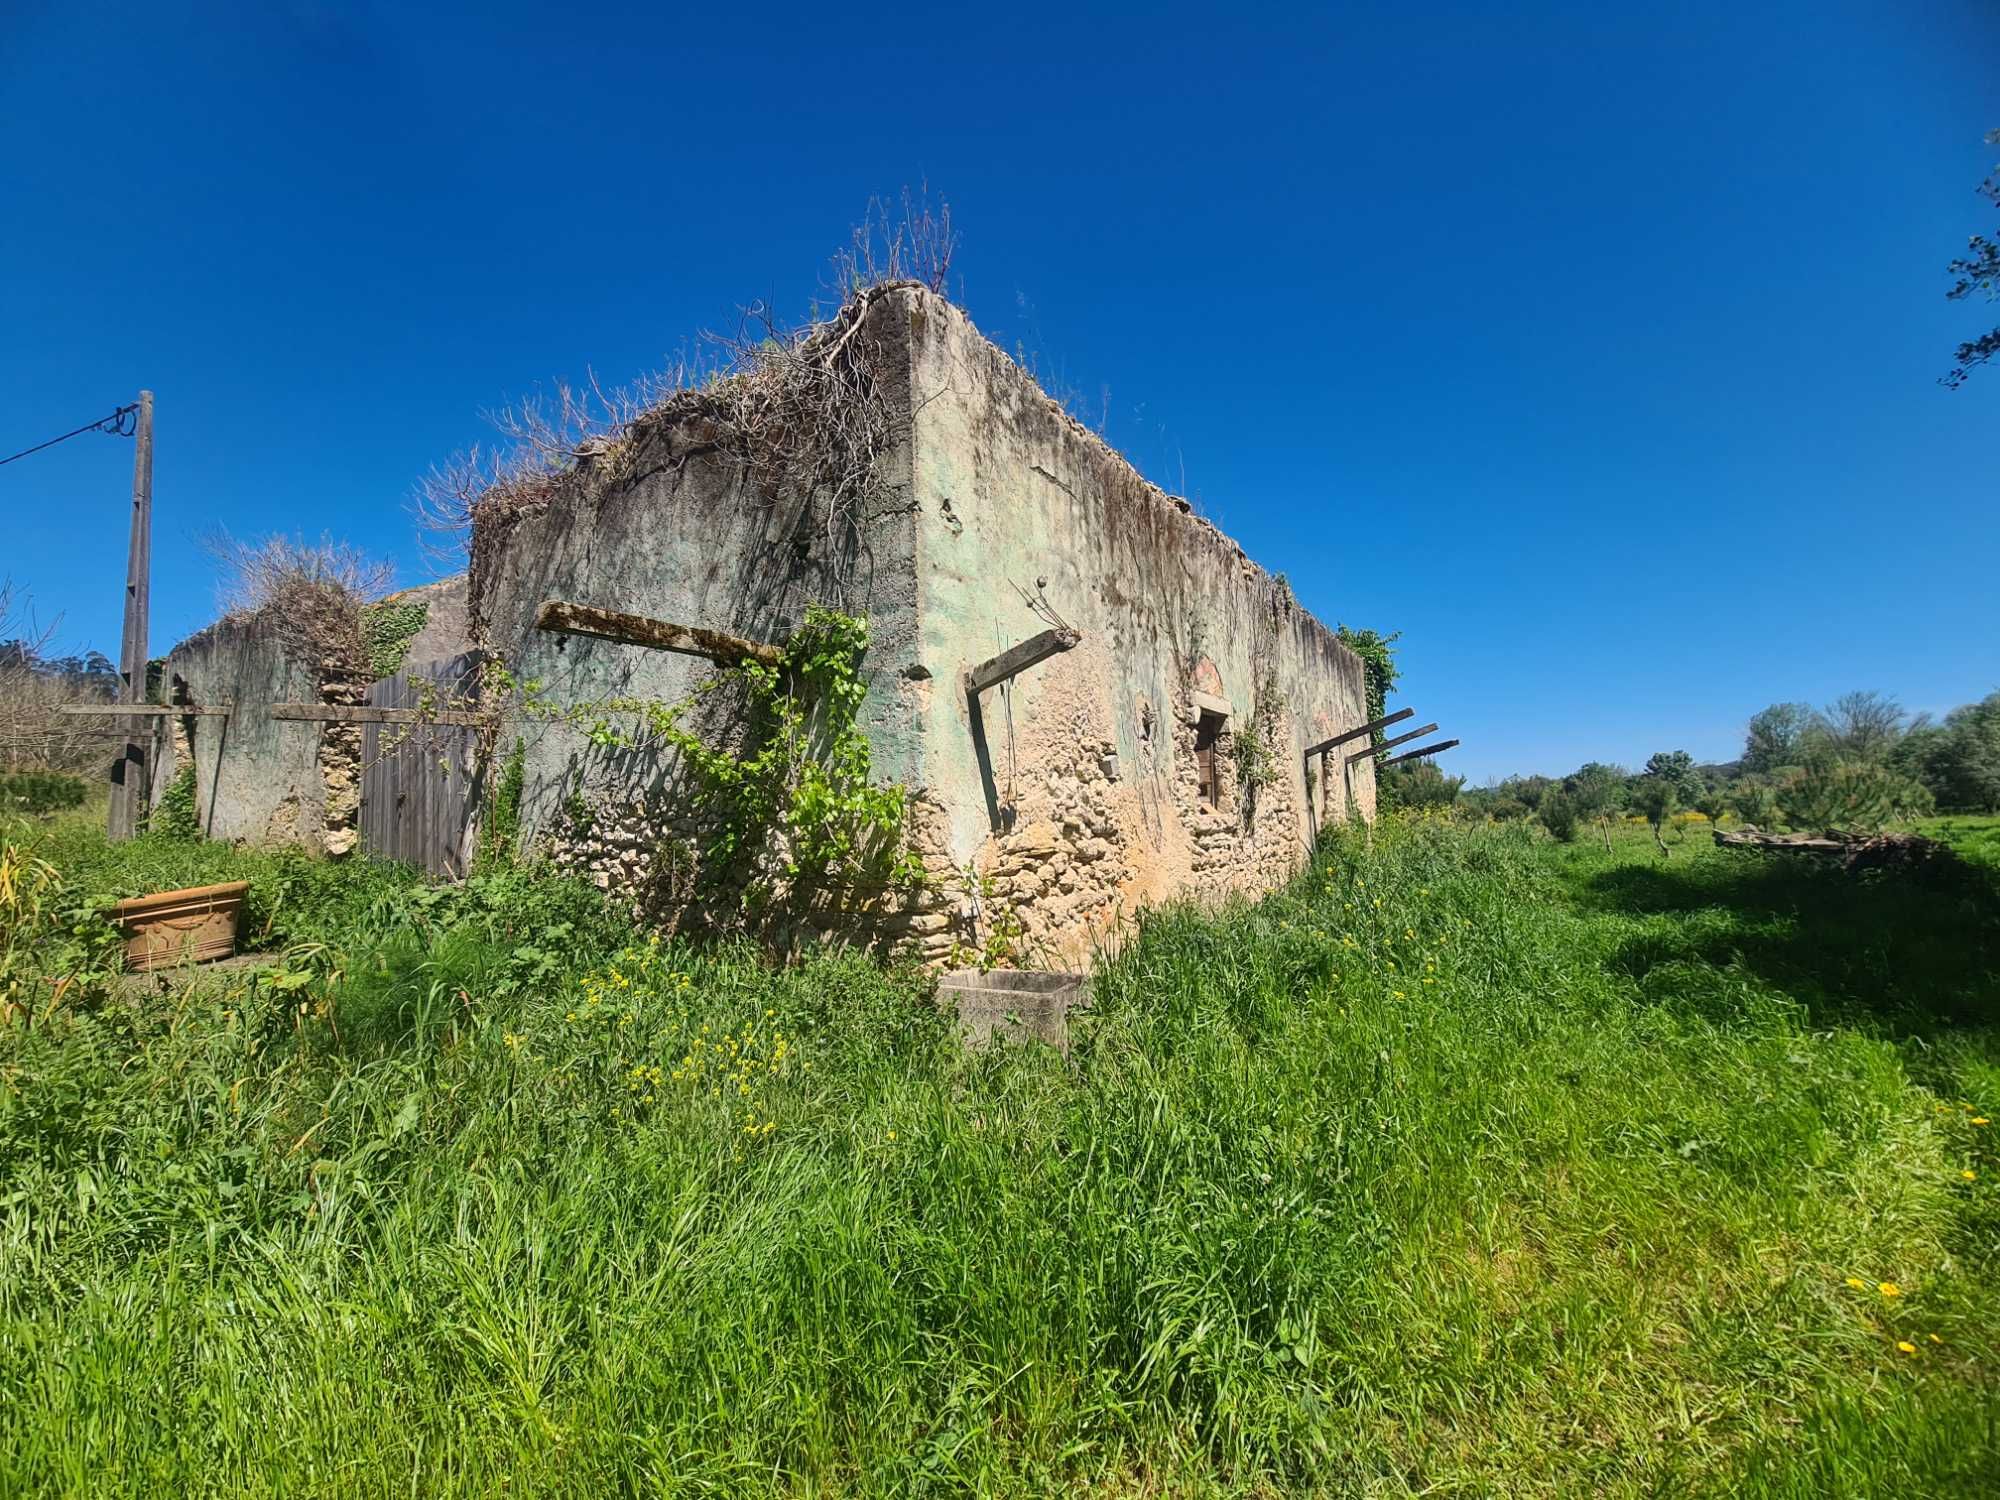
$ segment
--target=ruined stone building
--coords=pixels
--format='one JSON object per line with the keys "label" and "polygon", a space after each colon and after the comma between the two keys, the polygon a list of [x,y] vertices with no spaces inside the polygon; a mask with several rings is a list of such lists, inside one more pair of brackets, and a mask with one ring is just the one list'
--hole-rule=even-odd
{"label": "ruined stone building", "polygon": [[[847,372],[867,409],[831,433],[807,431],[827,407],[725,383],[672,398],[613,440],[585,446],[569,471],[512,486],[476,509],[470,574],[436,589],[404,664],[504,661],[515,696],[484,701],[493,724],[464,771],[485,790],[466,805],[475,820],[507,766],[519,840],[675,921],[695,904],[672,869],[687,789],[659,745],[605,739],[546,705],[684,701],[719,669],[705,657],[537,627],[538,610],[551,599],[766,643],[784,643],[816,602],[868,620],[860,717],[876,777],[911,789],[908,835],[933,878],[919,891],[855,901],[845,912],[858,936],[906,941],[934,960],[1005,928],[1017,963],[1075,963],[1142,908],[1179,894],[1267,889],[1298,868],[1322,822],[1374,812],[1373,764],[1336,753],[1309,768],[1305,748],[1363,723],[1366,699],[1361,661],[1213,525],[1144,479],[939,295],[898,284],[857,297],[799,356]],[[230,718],[188,720],[203,812],[217,836],[297,839],[335,850],[369,820],[347,808],[350,726],[263,718],[257,705],[360,697],[247,624],[223,624],[177,647],[168,670],[190,702],[232,702]],[[967,672],[1040,635],[1061,646],[981,692],[968,692]]]}

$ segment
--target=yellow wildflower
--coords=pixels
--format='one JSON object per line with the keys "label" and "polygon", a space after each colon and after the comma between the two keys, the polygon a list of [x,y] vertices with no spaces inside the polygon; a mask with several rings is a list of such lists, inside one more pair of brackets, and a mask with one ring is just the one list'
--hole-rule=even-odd
{"label": "yellow wildflower", "polygon": [[1970,1181],[1975,1181],[1977,1176],[1976,1172],[1970,1169],[1963,1169],[1960,1174],[1963,1180]]}
{"label": "yellow wildflower", "polygon": [[1896,1348],[1901,1352],[1907,1355],[1914,1355],[1917,1351],[1915,1345],[1908,1341],[1897,1341]]}
{"label": "yellow wildflower", "polygon": [[1901,1296],[1901,1289],[1898,1284],[1891,1281],[1885,1281],[1878,1284],[1878,1291],[1885,1298],[1892,1299]]}
{"label": "yellow wildflower", "polygon": [[1846,1284],[1851,1288],[1858,1290],[1866,1290],[1866,1284],[1861,1278],[1849,1276],[1846,1280]]}

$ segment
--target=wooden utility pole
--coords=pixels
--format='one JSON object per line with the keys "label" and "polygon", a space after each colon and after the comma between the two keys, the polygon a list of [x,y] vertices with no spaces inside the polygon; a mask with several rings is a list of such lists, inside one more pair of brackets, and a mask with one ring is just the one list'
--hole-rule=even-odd
{"label": "wooden utility pole", "polygon": [[[150,531],[153,454],[153,397],[151,391],[141,391],[138,405],[130,535],[120,666],[120,704],[137,705],[145,699],[149,626]],[[113,772],[107,831],[113,841],[131,838],[136,832],[139,814],[145,799],[147,748],[141,737],[142,718],[135,715],[126,721],[127,739]]]}

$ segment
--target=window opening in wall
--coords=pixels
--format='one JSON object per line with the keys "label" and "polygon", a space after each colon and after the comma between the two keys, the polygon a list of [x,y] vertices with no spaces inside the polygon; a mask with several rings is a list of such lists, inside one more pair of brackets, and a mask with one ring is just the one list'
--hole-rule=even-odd
{"label": "window opening in wall", "polygon": [[1199,796],[1204,804],[1212,809],[1219,807],[1221,787],[1217,747],[1225,721],[1221,715],[1204,711],[1199,716],[1196,732],[1195,751]]}

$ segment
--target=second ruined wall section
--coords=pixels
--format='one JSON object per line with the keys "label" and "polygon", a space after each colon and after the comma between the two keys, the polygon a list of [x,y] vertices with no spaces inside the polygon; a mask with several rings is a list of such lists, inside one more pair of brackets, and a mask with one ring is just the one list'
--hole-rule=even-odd
{"label": "second ruined wall section", "polygon": [[[1308,783],[1303,749],[1365,720],[1362,663],[1224,534],[1138,475],[1125,460],[1069,416],[948,302],[912,290],[902,298],[912,346],[918,617],[922,656],[935,678],[922,726],[923,781],[944,803],[950,859],[982,876],[982,918],[1017,925],[1024,954],[1047,961],[1076,962],[1141,906],[1182,894],[1268,889],[1303,862],[1317,823],[1345,817],[1349,802],[1335,754],[1333,788]],[[1054,618],[1080,631],[1081,643],[984,695],[975,720],[959,684],[959,672],[1045,629]],[[1356,766],[1351,799],[1363,817],[1374,813],[1373,767]]]}

